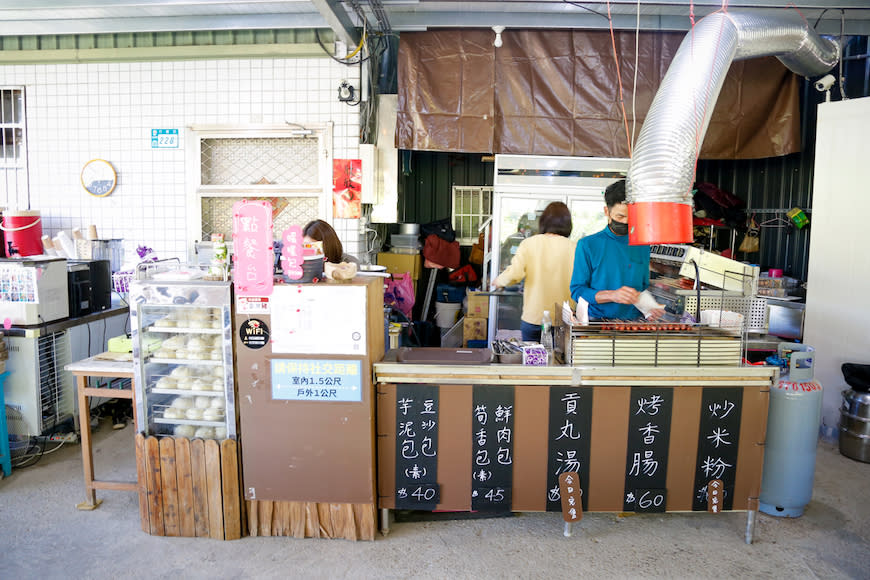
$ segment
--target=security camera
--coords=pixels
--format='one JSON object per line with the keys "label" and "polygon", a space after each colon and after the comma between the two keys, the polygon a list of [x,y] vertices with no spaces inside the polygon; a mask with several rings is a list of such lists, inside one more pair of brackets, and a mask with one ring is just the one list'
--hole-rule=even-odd
{"label": "security camera", "polygon": [[830,90],[837,79],[833,75],[829,74],[816,81],[814,85],[817,91],[822,92]]}

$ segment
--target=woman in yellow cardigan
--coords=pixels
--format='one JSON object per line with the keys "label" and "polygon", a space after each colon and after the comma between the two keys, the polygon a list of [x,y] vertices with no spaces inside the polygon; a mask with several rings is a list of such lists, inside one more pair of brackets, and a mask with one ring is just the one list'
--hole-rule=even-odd
{"label": "woman in yellow cardigan", "polygon": [[570,300],[570,282],[576,243],[569,239],[573,225],[569,208],[562,202],[552,202],[544,210],[539,219],[539,233],[524,240],[520,243],[510,265],[495,280],[493,284],[498,289],[525,280],[521,321],[521,332],[523,341],[540,341],[543,310],[551,311],[551,321],[560,314],[553,311],[555,305]]}

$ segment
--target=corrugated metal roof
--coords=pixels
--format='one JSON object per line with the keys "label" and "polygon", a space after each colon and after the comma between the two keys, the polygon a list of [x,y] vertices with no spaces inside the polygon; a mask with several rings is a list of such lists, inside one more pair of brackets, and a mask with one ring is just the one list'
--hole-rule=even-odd
{"label": "corrugated metal roof", "polygon": [[[329,11],[350,18],[354,26],[363,27],[358,14],[363,14],[371,28],[378,28],[375,12],[387,19],[393,31],[420,30],[436,27],[487,27],[495,25],[524,28],[607,28],[608,4],[549,0],[488,0],[466,1],[422,0],[282,0],[34,0],[11,7],[0,7],[0,36],[13,35],[82,34],[137,32],[167,32],[185,30],[216,30],[330,27]],[[819,22],[816,28],[822,34],[839,34],[842,19],[846,34],[870,35],[870,8],[866,0],[731,0],[727,9],[789,8],[799,10],[809,23]],[[614,0],[608,5],[616,28],[635,28],[639,6],[641,29],[686,30],[690,25],[690,3],[685,0]],[[721,7],[721,0],[694,0],[691,5],[697,19]]]}

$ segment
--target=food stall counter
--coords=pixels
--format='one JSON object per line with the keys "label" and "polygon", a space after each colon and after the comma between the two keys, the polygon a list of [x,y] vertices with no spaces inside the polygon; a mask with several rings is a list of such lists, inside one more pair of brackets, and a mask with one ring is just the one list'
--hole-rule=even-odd
{"label": "food stall counter", "polygon": [[531,366],[496,364],[464,365],[408,364],[389,356],[374,365],[377,399],[379,505],[384,528],[389,509],[480,511],[561,511],[558,477],[567,472],[579,474],[583,510],[615,512],[709,511],[712,504],[707,490],[711,482],[723,491],[715,511],[747,510],[747,542],[760,492],[769,390],[778,378],[778,368],[725,366]]}

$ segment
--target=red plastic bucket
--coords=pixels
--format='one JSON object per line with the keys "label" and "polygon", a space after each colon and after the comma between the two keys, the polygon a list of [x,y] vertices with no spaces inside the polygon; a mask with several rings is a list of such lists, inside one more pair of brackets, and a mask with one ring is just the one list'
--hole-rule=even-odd
{"label": "red plastic bucket", "polygon": [[4,252],[7,257],[41,255],[43,252],[41,219],[39,211],[12,211],[3,212],[3,220],[0,226],[4,234],[5,242]]}
{"label": "red plastic bucket", "polygon": [[692,216],[692,207],[686,204],[674,202],[636,202],[628,205],[629,235],[629,244],[634,245],[691,243],[693,239]]}

